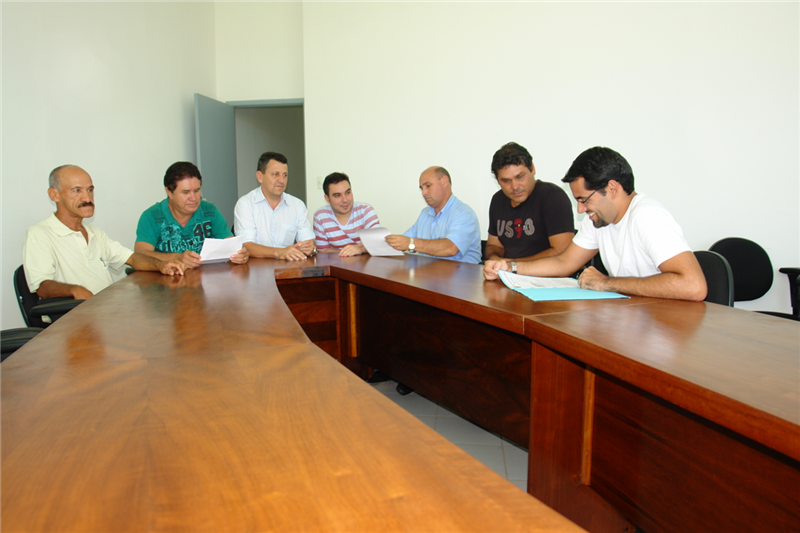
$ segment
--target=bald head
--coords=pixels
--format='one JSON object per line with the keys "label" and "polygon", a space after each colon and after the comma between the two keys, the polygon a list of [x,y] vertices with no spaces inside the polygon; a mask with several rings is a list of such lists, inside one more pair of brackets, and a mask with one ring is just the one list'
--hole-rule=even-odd
{"label": "bald head", "polygon": [[53,169],[49,176],[49,187],[60,191],[61,183],[61,176],[66,173],[75,172],[77,171],[86,174],[86,172],[81,168],[75,165],[69,164],[65,165],[62,165]]}
{"label": "bald head", "polygon": [[440,166],[432,166],[427,169],[420,175],[419,184],[423,197],[428,205],[434,208],[437,214],[445,206],[451,195],[451,179],[447,170]]}

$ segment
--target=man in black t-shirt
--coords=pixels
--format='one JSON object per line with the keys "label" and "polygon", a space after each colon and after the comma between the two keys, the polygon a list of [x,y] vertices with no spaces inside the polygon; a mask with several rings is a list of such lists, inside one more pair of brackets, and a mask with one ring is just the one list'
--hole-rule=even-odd
{"label": "man in black t-shirt", "polygon": [[570,200],[564,191],[555,184],[535,180],[535,170],[530,153],[519,144],[511,142],[500,148],[494,155],[491,169],[501,188],[491,199],[489,214],[490,218],[487,244],[485,254],[486,259],[495,260],[502,258],[524,261],[560,254],[570,243],[574,234],[574,224]]}

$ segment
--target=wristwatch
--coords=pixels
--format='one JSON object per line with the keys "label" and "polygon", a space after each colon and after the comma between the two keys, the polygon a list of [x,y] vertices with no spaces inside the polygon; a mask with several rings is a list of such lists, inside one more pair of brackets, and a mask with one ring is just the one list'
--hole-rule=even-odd
{"label": "wristwatch", "polygon": [[413,251],[414,251],[416,247],[413,238],[410,238],[410,242],[408,246],[408,250]]}
{"label": "wristwatch", "polygon": [[513,262],[510,262],[511,270],[512,273],[517,273],[517,264],[515,261],[511,261]]}

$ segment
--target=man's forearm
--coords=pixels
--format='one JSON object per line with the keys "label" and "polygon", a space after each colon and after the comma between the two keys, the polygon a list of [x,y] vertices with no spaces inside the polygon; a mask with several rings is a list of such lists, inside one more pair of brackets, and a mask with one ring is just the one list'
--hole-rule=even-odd
{"label": "man's forearm", "polygon": [[[517,263],[517,273],[524,275],[543,277],[566,277],[572,275],[576,270],[565,262],[559,254],[555,256],[549,257],[523,262]],[[510,261],[508,258],[506,261]]]}
{"label": "man's forearm", "polygon": [[[246,242],[244,245],[247,249],[250,256],[255,257],[275,259],[286,260],[302,260],[306,259],[308,255],[301,250],[300,243],[283,248],[278,248],[261,245],[251,242]],[[313,250],[313,240],[309,240],[312,244],[306,247],[310,248],[309,253]],[[309,241],[303,241],[304,243]]]}
{"label": "man's forearm", "polygon": [[694,283],[686,276],[671,272],[667,272],[640,278],[634,277],[620,277],[594,276],[585,281],[582,276],[580,280],[581,287],[595,290],[617,292],[629,295],[695,301],[702,301],[706,295],[706,288],[700,284]]}
{"label": "man's forearm", "polygon": [[281,248],[270,247],[254,243],[255,242],[248,242],[243,244],[247,249],[251,257],[262,258],[269,258],[273,259],[277,258]]}
{"label": "man's forearm", "polygon": [[72,297],[78,299],[86,299],[87,297],[93,294],[85,288],[79,285],[68,284],[51,280],[47,280],[42,282],[36,292],[40,299],[60,297]]}
{"label": "man's forearm", "polygon": [[455,244],[448,239],[444,238],[442,239],[429,240],[425,239],[414,239],[415,245],[415,251],[426,254],[439,257],[449,257],[458,254],[459,250]]}
{"label": "man's forearm", "polygon": [[130,257],[126,263],[136,270],[143,271],[161,271],[160,265],[169,260],[163,260],[141,252],[134,252]]}
{"label": "man's forearm", "polygon": [[[136,250],[137,254],[145,255],[156,259],[164,262],[175,261],[177,262],[181,260],[180,254],[174,253],[164,253],[155,251],[145,250]],[[148,270],[146,269],[136,269],[139,270]]]}
{"label": "man's forearm", "polygon": [[486,244],[485,252],[485,257],[490,260],[496,260],[505,258],[505,251],[504,247],[493,245]]}

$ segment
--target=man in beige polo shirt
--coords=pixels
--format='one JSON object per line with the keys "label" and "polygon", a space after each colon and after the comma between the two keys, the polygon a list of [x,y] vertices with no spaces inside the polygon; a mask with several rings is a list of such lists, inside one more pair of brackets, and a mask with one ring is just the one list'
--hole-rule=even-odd
{"label": "man in beige polo shirt", "polygon": [[106,233],[82,219],[92,217],[94,213],[94,185],[88,173],[81,168],[73,165],[65,165],[56,168],[50,173],[48,195],[56,204],[56,211],[45,220],[29,228],[23,248],[23,264],[29,289],[41,298],[71,296],[78,300],[85,300],[113,283],[108,267],[120,268],[126,264],[138,270],[159,271],[166,275],[183,275],[183,267],[180,263],[162,261],[143,254],[135,253],[108,237]]}

